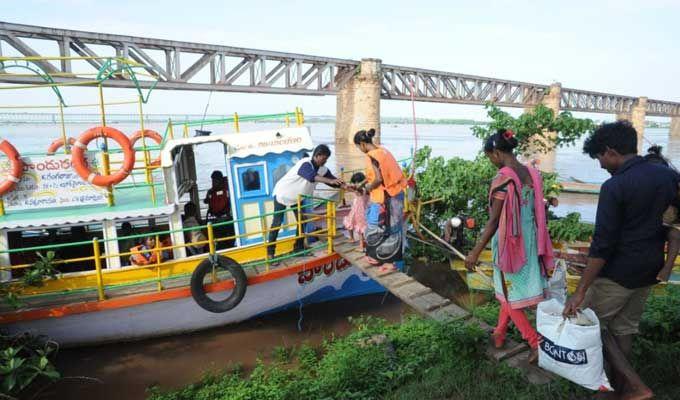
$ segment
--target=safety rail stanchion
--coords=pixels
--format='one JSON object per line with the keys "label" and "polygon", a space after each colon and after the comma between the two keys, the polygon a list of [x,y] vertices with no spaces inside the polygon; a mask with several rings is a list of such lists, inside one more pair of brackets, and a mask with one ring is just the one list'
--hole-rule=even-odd
{"label": "safety rail stanchion", "polygon": [[69,153],[69,146],[68,141],[66,135],[65,123],[64,120],[63,105],[61,101],[58,102],[58,103],[60,115],[60,119],[61,135],[63,142],[63,146],[64,154],[68,155]]}
{"label": "safety rail stanchion", "polygon": [[[103,137],[104,145],[104,149],[102,153],[103,165],[103,175],[110,175],[109,155],[108,150],[108,142],[106,136]],[[104,104],[103,87],[100,83],[98,86],[99,91],[100,109],[102,126],[106,128],[106,120]],[[109,207],[114,206],[115,204],[114,196],[112,186],[107,186],[107,203]],[[63,144],[66,146],[66,143]]]}
{"label": "safety rail stanchion", "polygon": [[160,244],[159,235],[155,235],[155,247],[154,251],[156,255],[157,287],[158,292],[161,292],[163,288],[162,289],[161,276],[161,257]]}
{"label": "safety rail stanchion", "polygon": [[4,202],[2,198],[0,196],[0,216],[1,216],[5,215],[5,211]]}
{"label": "safety rail stanchion", "polygon": [[285,117],[285,125],[287,128],[290,127],[290,117],[291,116],[287,115]]}
{"label": "safety rail stanchion", "polygon": [[186,123],[183,128],[183,136],[184,138],[188,138],[189,136],[189,127]]}
{"label": "safety rail stanchion", "polygon": [[[302,238],[304,245],[304,232],[302,229],[302,213],[301,209],[302,197],[301,195],[298,195],[297,202],[297,216],[296,220],[297,224],[297,235],[295,235],[299,238]],[[300,240],[298,239],[296,238],[296,240]]]}
{"label": "safety rail stanchion", "polygon": [[[216,252],[216,248],[213,228],[212,223],[209,222],[207,225],[209,252],[211,258],[214,259]],[[215,264],[213,261],[212,267],[212,271],[211,275],[213,284],[217,282],[217,278],[215,270]]]}
{"label": "safety rail stanchion", "polygon": [[260,216],[260,225],[262,234],[262,238],[264,246],[265,252],[265,266],[266,272],[269,272],[270,270],[269,253],[268,248],[269,245],[267,241],[268,239],[265,217],[264,216]]}
{"label": "safety rail stanchion", "polygon": [[237,114],[235,111],[233,120],[235,132],[238,133],[240,132],[239,118],[238,113]]}
{"label": "safety rail stanchion", "polygon": [[174,139],[174,130],[172,120],[170,117],[168,120],[168,127],[167,129],[169,137],[171,140]]}
{"label": "safety rail stanchion", "polygon": [[145,177],[147,182],[150,186],[152,203],[154,206],[157,204],[156,197],[156,192],[155,188],[152,184],[153,180],[151,169],[150,153],[146,144],[146,138],[144,122],[143,113],[143,100],[141,94],[138,98],[138,108],[140,119],[141,136],[143,153],[144,157],[144,167]]}
{"label": "safety rail stanchion", "polygon": [[96,271],[96,277],[98,296],[98,300],[105,300],[105,297],[103,281],[102,268],[101,255],[97,238],[94,238],[92,242],[95,265]]}
{"label": "safety rail stanchion", "polygon": [[326,206],[326,222],[328,238],[327,243],[327,250],[328,254],[333,254],[333,218],[335,203],[331,201],[329,201]]}

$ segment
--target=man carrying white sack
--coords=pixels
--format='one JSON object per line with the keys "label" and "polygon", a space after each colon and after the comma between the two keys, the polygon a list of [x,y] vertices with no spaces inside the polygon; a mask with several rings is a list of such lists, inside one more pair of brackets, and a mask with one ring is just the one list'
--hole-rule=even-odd
{"label": "man carrying white sack", "polygon": [[591,244],[586,268],[576,291],[566,304],[563,313],[565,317],[574,315],[581,305],[591,308],[597,315],[603,328],[602,340],[606,359],[612,368],[611,381],[620,399],[634,400],[651,399],[653,395],[652,390],[644,384],[628,361],[632,348],[633,336],[638,333],[638,327],[647,298],[659,272],[664,264],[664,248],[666,233],[662,223],[662,215],[674,199],[678,182],[674,173],[669,169],[647,162],[637,154],[637,133],[630,123],[623,121],[600,126],[584,143],[584,153],[598,159],[600,166],[612,175],[601,187],[593,239]]}

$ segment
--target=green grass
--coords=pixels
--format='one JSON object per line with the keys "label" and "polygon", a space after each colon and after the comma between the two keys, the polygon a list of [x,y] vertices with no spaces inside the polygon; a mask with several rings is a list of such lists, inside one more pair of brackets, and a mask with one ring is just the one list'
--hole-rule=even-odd
{"label": "green grass", "polygon": [[[164,392],[157,388],[150,389],[149,398],[153,400],[264,399],[296,400],[317,399],[385,399],[404,400],[427,399],[575,399],[590,398],[592,393],[561,378],[547,385],[537,386],[528,384],[519,371],[503,365],[494,364],[485,357],[483,349],[488,337],[479,327],[458,322],[442,323],[414,317],[400,324],[390,324],[375,318],[360,318],[353,321],[355,328],[347,337],[328,339],[318,350],[305,345],[297,348],[277,348],[274,352],[276,361],[268,366],[260,361],[251,373],[237,368],[206,376],[201,381],[176,391]],[[659,399],[680,399],[680,385],[676,384],[680,371],[680,288],[670,288],[665,296],[650,298],[641,326],[641,334],[635,344],[635,356],[633,362]],[[488,323],[494,323],[498,308],[490,303],[474,310],[475,315]],[[387,341],[375,340],[383,336]]]}

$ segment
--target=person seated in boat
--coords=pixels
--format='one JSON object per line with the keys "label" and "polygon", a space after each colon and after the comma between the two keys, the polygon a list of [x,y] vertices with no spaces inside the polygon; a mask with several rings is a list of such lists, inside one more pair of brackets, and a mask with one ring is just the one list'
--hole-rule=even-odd
{"label": "person seated in boat", "polygon": [[[164,258],[164,252],[155,251],[156,247],[156,240],[155,236],[147,236],[141,245],[135,246],[130,249],[133,253],[130,257],[130,261],[132,265],[140,266],[154,264],[158,262],[162,262]],[[160,260],[157,259],[160,255]]]}
{"label": "person seated in boat", "polygon": [[[345,183],[340,179],[336,178],[325,165],[332,152],[327,145],[320,144],[314,150],[311,157],[303,158],[296,163],[276,184],[273,189],[274,203],[274,214],[270,228],[268,242],[273,243],[277,240],[279,228],[283,222],[284,212],[288,207],[294,212],[299,195],[312,196],[317,183],[321,182],[333,187],[341,187]],[[294,251],[304,251],[304,238],[300,237],[295,242]],[[275,245],[271,244],[267,249],[269,259],[273,258],[275,254]],[[300,235],[296,230],[296,236]]]}
{"label": "person seated in boat", "polygon": [[366,211],[369,200],[369,194],[363,191],[363,187],[367,184],[366,177],[362,172],[356,172],[351,176],[349,189],[356,192],[349,214],[343,218],[344,227],[348,230],[350,239],[354,242],[359,241],[359,248],[362,252],[365,248],[364,235],[367,226],[366,217]]}
{"label": "person seated in boat", "polygon": [[[118,241],[119,254],[130,252],[131,248],[136,245],[136,240],[133,238],[126,238],[135,234],[131,222],[126,221],[121,224],[121,228],[118,233],[118,237],[125,238]],[[120,256],[122,266],[130,266],[130,256]]]}
{"label": "person seated in boat", "polygon": [[[669,227],[667,238],[668,244],[666,260],[664,266],[659,272],[656,279],[660,282],[664,282],[668,281],[680,249],[680,219],[678,213],[679,206],[677,198],[675,203],[667,208],[663,215],[663,224]],[[662,154],[662,146],[654,145],[649,148],[647,154],[643,158],[649,162],[660,164],[672,169],[670,164]],[[680,190],[677,197],[680,198]]]}
{"label": "person seated in boat", "polygon": [[[220,238],[230,237],[234,236],[234,228],[233,223],[222,225],[218,224],[232,220],[232,214],[229,193],[229,187],[228,180],[219,170],[215,170],[211,173],[212,187],[207,191],[204,203],[208,205],[207,218],[208,222],[219,225],[213,228],[215,237]],[[218,241],[215,246],[219,249],[230,248],[234,246],[235,240],[234,238],[224,241]]]}
{"label": "person seated in boat", "polygon": [[[196,206],[193,202],[189,202],[184,205],[183,227],[186,228],[199,228],[202,224],[199,220],[198,211]],[[202,229],[196,229],[186,232],[185,233],[185,241],[187,244],[205,242],[207,238]],[[206,252],[207,244],[187,245],[187,252],[191,255],[201,254]]]}

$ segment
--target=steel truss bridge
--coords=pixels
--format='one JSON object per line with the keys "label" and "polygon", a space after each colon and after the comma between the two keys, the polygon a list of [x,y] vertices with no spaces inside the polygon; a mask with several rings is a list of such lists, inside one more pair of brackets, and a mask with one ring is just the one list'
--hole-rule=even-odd
{"label": "steel truss bridge", "polygon": [[[244,48],[51,28],[0,22],[0,57],[3,42],[25,57],[42,57],[25,39],[37,39],[49,42],[51,47],[58,47],[61,58],[54,63],[42,60],[34,62],[58,83],[85,84],[92,81],[87,72],[76,72],[73,67],[71,57],[84,57],[92,72],[101,69],[103,52],[114,53],[116,57],[130,59],[141,65],[149,76],[149,80],[139,80],[139,86],[150,89],[157,80],[156,88],[182,90],[211,90],[216,91],[307,95],[334,95],[358,72],[360,61]],[[381,95],[383,99],[410,100],[412,96],[418,101],[482,105],[489,102],[508,107],[529,107],[540,103],[549,90],[549,85],[521,82],[478,76],[382,64]],[[639,98],[634,97],[567,88],[561,88],[560,110],[602,113],[630,113]],[[646,106],[646,116],[680,116],[680,103],[649,99]],[[41,82],[40,78],[26,75],[16,76],[0,75],[0,82],[26,84]],[[102,83],[106,86],[132,89],[136,84],[123,74]]]}

